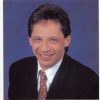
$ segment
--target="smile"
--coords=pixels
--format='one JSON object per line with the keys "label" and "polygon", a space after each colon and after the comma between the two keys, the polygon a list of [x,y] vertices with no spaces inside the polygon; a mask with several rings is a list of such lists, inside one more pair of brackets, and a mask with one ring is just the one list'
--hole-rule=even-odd
{"label": "smile", "polygon": [[49,57],[53,55],[54,54],[40,54],[40,56],[45,57]]}
{"label": "smile", "polygon": [[50,59],[53,54],[40,54],[41,59],[46,60]]}

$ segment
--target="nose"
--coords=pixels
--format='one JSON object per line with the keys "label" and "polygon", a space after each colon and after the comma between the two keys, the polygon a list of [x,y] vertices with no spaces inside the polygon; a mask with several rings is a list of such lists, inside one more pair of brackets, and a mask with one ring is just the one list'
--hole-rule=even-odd
{"label": "nose", "polygon": [[50,48],[48,41],[43,41],[41,45],[41,51],[44,52],[48,52],[49,50],[49,46]]}

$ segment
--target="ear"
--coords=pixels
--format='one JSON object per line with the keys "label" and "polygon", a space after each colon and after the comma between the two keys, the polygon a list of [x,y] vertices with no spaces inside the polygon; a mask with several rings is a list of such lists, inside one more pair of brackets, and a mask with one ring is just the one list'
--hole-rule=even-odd
{"label": "ear", "polygon": [[71,35],[67,35],[69,36],[65,37],[65,47],[69,47],[71,40]]}
{"label": "ear", "polygon": [[32,40],[30,36],[29,38],[29,43],[31,47],[32,45]]}

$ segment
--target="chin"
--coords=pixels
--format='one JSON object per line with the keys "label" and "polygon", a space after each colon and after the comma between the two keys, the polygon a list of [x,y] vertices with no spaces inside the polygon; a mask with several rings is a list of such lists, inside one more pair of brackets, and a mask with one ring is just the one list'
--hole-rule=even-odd
{"label": "chin", "polygon": [[53,67],[51,66],[53,65],[48,62],[41,62],[40,60],[40,65],[46,68],[48,68]]}

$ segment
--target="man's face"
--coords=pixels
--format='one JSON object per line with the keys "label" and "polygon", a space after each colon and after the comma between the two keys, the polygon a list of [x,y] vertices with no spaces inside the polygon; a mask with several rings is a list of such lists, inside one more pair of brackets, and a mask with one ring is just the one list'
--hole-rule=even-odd
{"label": "man's face", "polygon": [[33,30],[31,36],[30,38],[29,36],[29,41],[32,48],[33,52],[37,58],[42,68],[45,70],[51,67],[61,60],[63,58],[65,51],[65,47],[68,47],[70,43],[70,36],[67,36],[65,39],[63,34],[64,33],[62,33],[60,24],[59,23],[52,20],[43,20],[37,23],[33,26]]}

